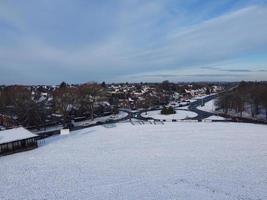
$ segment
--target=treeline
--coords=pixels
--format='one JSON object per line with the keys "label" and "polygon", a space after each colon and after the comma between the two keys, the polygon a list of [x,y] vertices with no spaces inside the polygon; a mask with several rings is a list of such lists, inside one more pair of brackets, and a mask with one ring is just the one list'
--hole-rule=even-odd
{"label": "treeline", "polygon": [[265,82],[246,82],[242,81],[238,86],[220,95],[217,101],[217,105],[219,109],[222,109],[225,114],[227,114],[231,111],[238,113],[240,117],[242,117],[244,112],[246,111],[246,112],[250,113],[251,117],[256,117],[263,110],[265,110],[266,120],[267,118],[267,83]]}
{"label": "treeline", "polygon": [[41,109],[39,104],[38,104],[32,99],[31,92],[29,89],[23,86],[19,86],[15,85],[16,86],[9,86],[2,88],[1,87],[0,96],[0,112],[21,123],[19,123],[25,126],[29,126],[35,124],[40,124],[43,120],[44,122],[44,114],[45,116],[44,110]]}
{"label": "treeline", "polygon": [[215,84],[211,83],[191,83],[193,84],[186,83],[182,84],[180,83],[176,83],[170,82],[167,80],[166,80],[162,82],[157,84],[156,85],[157,90],[162,91],[166,91],[170,93],[176,92],[180,93],[184,93],[186,89],[187,90],[196,90],[202,88],[206,88],[206,94],[210,94],[212,91],[212,86]]}
{"label": "treeline", "polygon": [[15,120],[20,124],[26,127],[41,127],[54,122],[66,125],[74,119],[79,120],[97,117],[113,113],[117,113],[119,107],[132,109],[143,108],[147,109],[161,105],[166,105],[171,101],[184,97],[189,98],[193,95],[187,91],[198,89],[209,94],[213,89],[213,83],[196,83],[192,84],[180,83],[173,83],[165,80],[161,83],[109,84],[104,83],[68,84],[63,82],[58,86],[24,86],[20,85],[4,86],[0,86],[0,113]]}
{"label": "treeline", "polygon": [[71,120],[71,115],[76,116],[87,116],[94,119],[96,113],[102,113],[102,114],[106,111],[117,113],[117,109],[113,108],[111,111],[111,107],[104,108],[104,106],[99,104],[99,102],[110,102],[110,97],[106,91],[105,85],[101,84],[93,83],[88,84],[83,84],[76,87],[70,87],[66,85],[62,85],[53,92],[53,109],[54,111],[63,115],[64,122]]}
{"label": "treeline", "polygon": [[27,86],[22,86],[18,85],[8,86],[0,88],[0,113],[4,114],[11,117],[24,126],[28,127],[32,126],[36,127],[44,125],[47,121],[54,121],[51,119],[53,113],[59,114],[61,122],[66,125],[70,121],[73,116],[88,116],[93,119],[96,112],[105,112],[104,108],[98,106],[96,109],[96,101],[103,101],[107,99],[104,86],[100,84],[93,83],[80,85],[74,87],[63,82],[60,86],[49,92],[47,99],[44,101],[39,101],[40,97],[37,90],[33,90]]}

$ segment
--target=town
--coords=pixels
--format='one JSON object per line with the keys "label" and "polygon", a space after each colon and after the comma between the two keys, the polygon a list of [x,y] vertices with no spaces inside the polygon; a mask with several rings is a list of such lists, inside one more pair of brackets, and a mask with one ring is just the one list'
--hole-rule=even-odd
{"label": "town", "polygon": [[217,1],[189,0],[185,1],[165,0],[125,0],[121,1],[77,0],[0,0],[0,200],[267,200],[267,35],[267,0],[227,0]]}
{"label": "town", "polygon": [[9,86],[2,86],[0,92],[0,109],[1,117],[0,121],[3,128],[9,128],[13,126],[21,125],[30,129],[39,129],[58,124],[65,126],[71,126],[71,121],[94,120],[95,118],[118,114],[119,110],[126,109],[132,110],[145,109],[154,109],[172,102],[177,103],[180,107],[190,104],[190,99],[224,91],[225,84],[213,84],[209,83],[187,84],[176,84],[165,81],[161,83],[136,83],[132,84],[126,83],[122,84],[88,83],[77,85],[70,85],[63,82],[59,85],[55,86],[23,86],[19,85]]}
{"label": "town", "polygon": [[[217,83],[174,83],[165,81],[161,83],[126,83],[122,84],[90,83],[75,85],[71,85],[64,82],[56,86],[24,86],[20,85],[2,86],[0,95],[1,105],[0,157],[8,157],[13,153],[30,152],[21,155],[26,161],[29,154],[34,161],[40,164],[45,158],[46,162],[45,166],[32,164],[27,172],[25,176],[32,176],[34,165],[38,168],[38,176],[48,177],[50,168],[45,168],[56,162],[56,173],[61,173],[65,177],[72,176],[73,172],[62,172],[62,168],[77,163],[76,167],[87,166],[86,173],[91,174],[90,167],[94,162],[98,162],[99,151],[102,147],[107,154],[103,158],[107,163],[111,155],[112,160],[107,167],[113,169],[121,166],[116,164],[122,160],[127,165],[134,165],[135,161],[123,156],[126,150],[133,147],[136,152],[141,144],[142,149],[150,148],[154,149],[155,144],[159,145],[159,149],[164,148],[168,155],[175,159],[176,167],[178,159],[176,155],[186,155],[188,151],[195,151],[195,147],[202,152],[207,148],[206,143],[211,147],[216,143],[220,144],[222,142],[214,141],[213,134],[219,134],[227,141],[226,137],[234,137],[236,141],[252,133],[258,133],[257,137],[261,137],[266,128],[267,120],[266,95],[267,83],[263,82]],[[138,153],[138,162],[143,166],[144,159],[154,162],[144,149],[142,154]],[[75,179],[61,178],[63,182],[71,182],[81,180],[84,174],[75,174]],[[229,154],[233,154],[235,148],[242,148],[243,143],[236,142],[234,147],[226,149]],[[113,150],[119,147],[122,154],[114,155]],[[19,167],[25,168],[25,163],[21,165],[12,165],[15,170]],[[183,138],[173,144],[172,137]],[[196,160],[200,157],[210,163],[202,153]],[[42,188],[46,188],[46,183],[38,183]],[[4,192],[2,196],[13,196],[12,194]],[[44,197],[43,193],[38,192],[34,195]],[[184,179],[178,179],[177,184],[183,183]],[[74,192],[75,195],[85,198],[82,194]],[[204,139],[204,144],[196,142]],[[84,187],[83,183],[79,182],[79,187]],[[111,181],[117,176],[111,175]],[[136,138],[143,138],[137,142]],[[14,197],[17,197],[18,193],[14,193]],[[15,176],[13,181],[18,182]],[[247,150],[245,155],[251,153]],[[72,159],[67,159],[70,154]],[[173,168],[171,173],[176,173]],[[198,186],[193,186],[196,191]],[[177,153],[172,149],[178,149]],[[55,195],[47,195],[53,198]],[[132,170],[131,166],[126,168]],[[12,158],[5,161],[12,161]],[[127,193],[132,193],[126,189]],[[167,139],[167,143],[163,142]],[[121,170],[125,170],[124,166]]]}
{"label": "town", "polygon": [[[40,85],[32,86],[14,85],[1,87],[0,96],[0,129],[9,131],[16,130],[20,127],[24,127],[23,132],[31,131],[34,135],[29,139],[34,148],[38,146],[37,142],[43,139],[54,135],[67,134],[71,131],[75,131],[86,128],[95,126],[127,121],[133,124],[136,119],[138,123],[151,122],[168,122],[195,121],[200,122],[209,120],[214,121],[236,122],[267,123],[267,109],[266,104],[267,84],[263,82],[218,83],[173,83],[168,81],[164,81],[160,83],[131,83],[109,84],[103,83],[68,84],[64,82],[55,86]],[[5,155],[19,151],[28,150],[31,146],[13,145],[8,148],[8,144],[4,143],[1,148],[0,154]],[[16,134],[5,134],[14,136]]]}

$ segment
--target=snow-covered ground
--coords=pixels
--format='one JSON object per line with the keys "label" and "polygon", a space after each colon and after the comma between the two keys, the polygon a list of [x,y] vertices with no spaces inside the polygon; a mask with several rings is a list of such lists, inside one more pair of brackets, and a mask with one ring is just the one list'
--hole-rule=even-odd
{"label": "snow-covered ground", "polygon": [[[245,108],[243,112],[242,113],[242,117],[250,119],[255,119],[266,120],[266,111],[265,109],[260,107],[259,109],[259,113],[257,115],[256,113],[254,117],[252,117],[251,110],[251,106],[249,105],[245,105]],[[236,116],[240,117],[241,116],[240,113],[239,113],[234,110],[229,109],[228,112],[228,114],[232,116]],[[222,110],[219,111],[223,112]]]}
{"label": "snow-covered ground", "polygon": [[145,112],[140,115],[143,117],[151,117],[155,119],[166,120],[170,120],[174,119],[178,120],[183,119],[194,117],[198,116],[197,115],[196,113],[190,111],[180,110],[176,110],[176,114],[164,115],[162,115],[160,110],[155,110],[157,111],[148,111],[147,113]]}
{"label": "snow-covered ground", "polygon": [[[252,117],[251,110],[251,105],[247,104],[245,104],[244,109],[241,116],[240,112],[236,112],[236,110],[232,109],[228,109],[228,110],[227,114],[231,116],[241,117],[251,119],[266,120],[266,110],[264,108],[260,107],[259,108],[259,113]],[[212,100],[208,102],[202,107],[201,106],[197,107],[200,110],[211,112],[214,112],[216,107],[215,104],[215,100]],[[223,113],[223,110],[221,109],[219,110],[216,111],[222,113]]]}
{"label": "snow-covered ground", "polygon": [[219,116],[213,115],[209,117],[204,119],[204,121],[207,120],[228,120],[226,118]]}
{"label": "snow-covered ground", "polygon": [[4,129],[6,128],[0,125],[0,131],[2,130],[6,130]]}
{"label": "snow-covered ground", "polygon": [[67,136],[57,136],[48,139],[44,145],[34,150],[0,158],[0,200],[24,199],[31,200],[50,199],[89,199],[134,200],[138,199],[153,200],[179,199],[188,200],[260,200],[267,200],[267,155],[267,126],[241,123],[196,123],[180,122],[182,123],[146,124],[133,126],[129,123],[121,123],[108,127],[99,126],[74,132]]}
{"label": "snow-covered ground", "polygon": [[215,103],[215,99],[214,99],[212,100],[211,100],[205,103],[204,106],[198,106],[197,109],[204,111],[211,112],[215,112],[215,107],[216,109]]}

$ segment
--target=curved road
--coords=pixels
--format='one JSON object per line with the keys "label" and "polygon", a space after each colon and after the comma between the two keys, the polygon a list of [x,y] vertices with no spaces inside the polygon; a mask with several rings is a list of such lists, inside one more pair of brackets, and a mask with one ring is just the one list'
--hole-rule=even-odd
{"label": "curved road", "polygon": [[199,115],[193,118],[190,119],[198,120],[202,120],[211,116],[215,114],[210,112],[200,110],[196,107],[198,107],[202,105],[202,101],[205,105],[205,103],[211,100],[216,98],[217,96],[217,94],[215,95],[208,96],[202,99],[198,99],[197,101],[190,103],[189,108],[188,106],[188,110],[194,112],[198,114]]}
{"label": "curved road", "polygon": [[[197,109],[197,107],[202,105],[202,102],[206,103],[207,102],[217,97],[217,94],[213,95],[212,95],[202,98],[204,99],[199,99],[194,102],[191,102],[188,108],[189,109],[183,109],[182,107],[176,110],[185,110],[194,112],[198,114],[196,117],[190,118],[188,119],[191,120],[198,120],[200,121],[213,115],[215,114],[213,113],[204,111]],[[128,113],[128,116],[125,118],[123,120],[128,119],[132,119],[132,118],[140,120],[156,120],[156,119],[149,117],[148,118],[140,116],[142,115],[140,114],[147,111],[158,110],[160,109],[143,110],[137,111],[133,111],[125,109],[120,109],[120,111],[123,111]],[[121,121],[123,121],[122,120],[118,120]]]}

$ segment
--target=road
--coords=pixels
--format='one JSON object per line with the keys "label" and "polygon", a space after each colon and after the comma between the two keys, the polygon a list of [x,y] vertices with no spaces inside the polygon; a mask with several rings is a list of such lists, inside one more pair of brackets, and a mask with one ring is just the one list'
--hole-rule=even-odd
{"label": "road", "polygon": [[[209,96],[202,98],[204,99],[199,99],[194,102],[190,103],[188,109],[183,109],[183,107],[182,107],[177,110],[188,110],[194,112],[198,114],[196,117],[190,118],[188,119],[193,120],[198,120],[200,121],[213,115],[215,114],[213,113],[204,111],[197,109],[197,107],[202,105],[202,101],[205,103],[217,97],[217,95],[211,95]],[[141,116],[141,113],[146,112],[146,110],[132,111],[133,110],[121,109],[120,110],[128,113],[128,115],[126,119],[131,119],[146,120],[154,120],[154,119],[150,117],[151,118],[146,118]],[[152,110],[147,110],[150,111]]]}
{"label": "road", "polygon": [[203,101],[205,103],[211,100],[216,98],[218,96],[216,95],[210,95],[212,96],[208,96],[202,99],[198,99],[197,101],[193,102],[189,105],[188,110],[194,112],[198,114],[199,115],[193,118],[190,119],[198,120],[202,120],[211,116],[215,114],[214,113],[203,111],[198,109],[197,107],[201,106]]}

